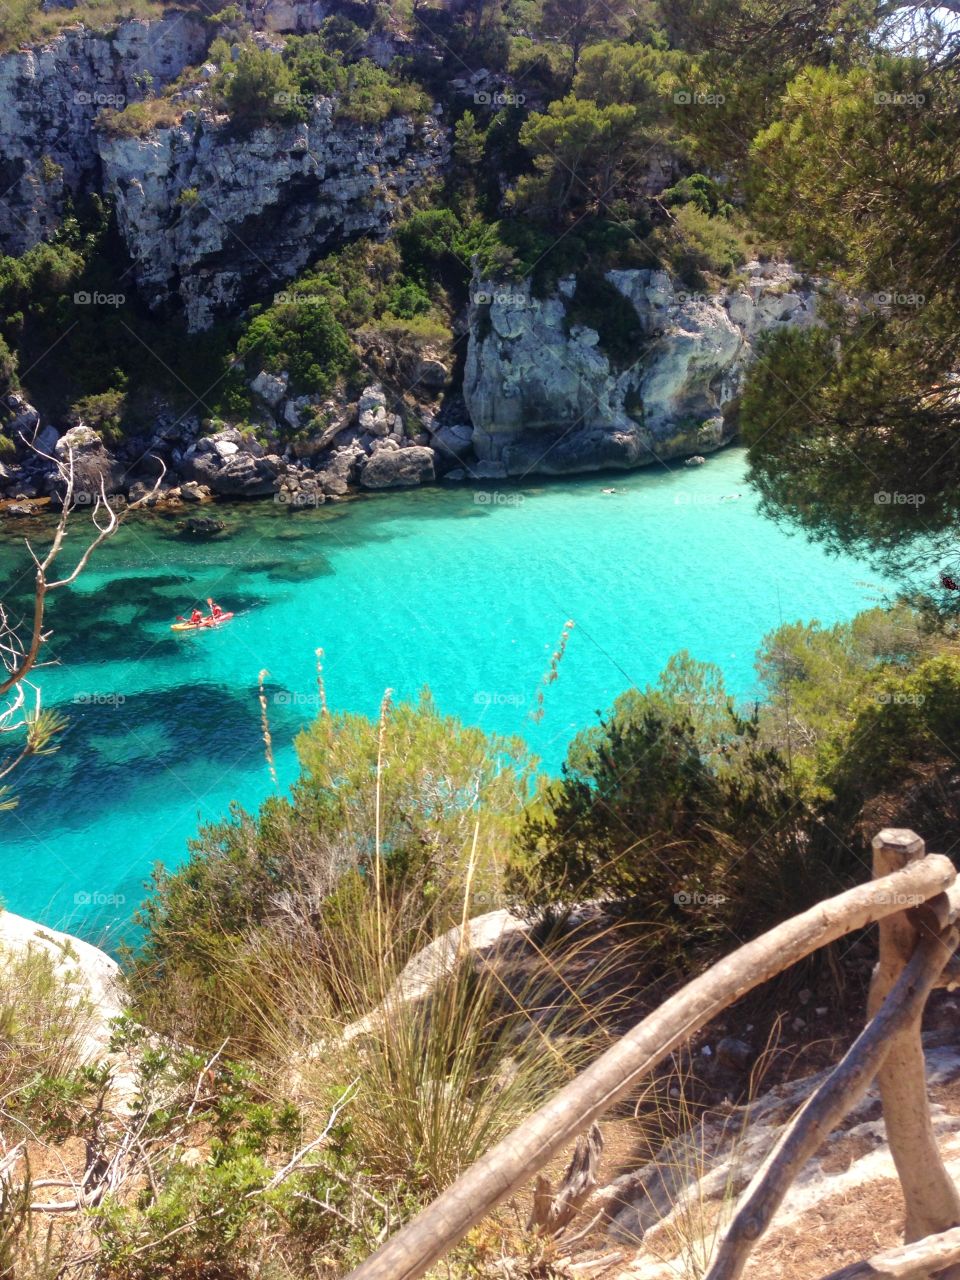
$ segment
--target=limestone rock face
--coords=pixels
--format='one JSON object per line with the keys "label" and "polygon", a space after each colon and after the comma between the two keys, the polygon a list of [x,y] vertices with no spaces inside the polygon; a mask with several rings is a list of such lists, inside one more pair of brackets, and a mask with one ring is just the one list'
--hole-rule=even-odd
{"label": "limestone rock face", "polygon": [[[118,224],[131,255],[139,294],[155,309],[179,303],[192,330],[207,328],[217,314],[233,311],[250,300],[274,291],[322,253],[361,233],[385,233],[400,199],[437,169],[446,153],[446,133],[431,119],[422,125],[399,115],[372,126],[336,119],[333,99],[317,99],[307,123],[266,127],[243,137],[208,112],[187,112],[179,125],[156,130],[144,137],[99,137],[105,189],[116,199]],[[179,193],[196,188],[198,200],[184,205]]]}
{"label": "limestone rock face", "polygon": [[160,89],[201,58],[208,38],[200,17],[174,13],[153,21],[133,19],[119,23],[110,33],[97,33],[80,25],[68,28],[40,47],[0,55],[0,153],[3,157],[4,197],[0,205],[0,251],[18,255],[55,231],[66,197],[99,188],[100,165],[94,129],[95,116],[106,107],[120,108],[143,97],[148,81],[154,90]]}
{"label": "limestone rock face", "polygon": [[394,444],[394,448],[378,448],[360,472],[360,484],[366,489],[381,489],[416,485],[434,480],[434,452],[430,447],[412,446],[402,449]]}
{"label": "limestone rock face", "polygon": [[727,442],[735,434],[737,402],[757,335],[780,324],[810,324],[816,316],[813,290],[794,288],[796,273],[788,264],[751,264],[745,269],[746,285],[712,295],[687,292],[664,272],[643,269],[608,272],[606,278],[636,311],[641,336],[634,359],[614,361],[605,349],[601,333],[571,318],[577,283],[573,277],[559,282],[555,294],[535,299],[528,283],[508,288],[478,281],[474,290],[463,393],[474,424],[473,449],[479,460],[503,464],[505,475],[560,474],[605,468],[630,468],[662,459],[709,452]]}

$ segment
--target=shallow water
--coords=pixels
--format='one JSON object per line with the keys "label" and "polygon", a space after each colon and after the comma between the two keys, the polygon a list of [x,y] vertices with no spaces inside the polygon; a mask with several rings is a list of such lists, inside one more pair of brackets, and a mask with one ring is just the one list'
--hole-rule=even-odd
{"label": "shallow water", "polygon": [[[406,698],[428,683],[442,710],[501,733],[520,733],[554,770],[571,736],[628,685],[653,681],[673,651],[683,648],[724,668],[731,691],[744,698],[754,692],[753,656],[762,637],[783,619],[841,620],[874,602],[886,584],[853,559],[838,559],[761,517],[745,479],[744,451],[731,448],[698,469],[652,470],[614,479],[593,477],[496,491],[448,487],[389,494],[318,511],[291,511],[269,503],[219,509],[230,533],[210,544],[184,541],[171,518],[139,518],[104,548],[72,594],[55,596],[48,614],[59,664],[40,672],[46,705],[62,705],[71,722],[58,754],[30,761],[15,775],[20,807],[0,816],[0,894],[10,909],[96,939],[116,939],[140,899],[152,863],[179,863],[199,822],[222,816],[233,799],[253,808],[271,790],[260,733],[256,675],[265,667],[280,785],[294,777],[293,734],[316,713],[315,648],[322,646],[330,706],[375,714],[385,687]],[[169,623],[211,594],[239,616],[219,631],[175,635]],[[576,623],[540,724],[529,718],[537,689],[567,618]],[[0,542],[0,581],[13,582],[25,569],[22,545],[6,532]]]}

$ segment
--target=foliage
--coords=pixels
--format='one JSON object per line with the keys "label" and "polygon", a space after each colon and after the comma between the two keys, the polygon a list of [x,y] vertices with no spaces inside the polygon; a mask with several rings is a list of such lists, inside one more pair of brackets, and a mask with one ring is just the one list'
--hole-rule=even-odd
{"label": "foliage", "polygon": [[[474,849],[476,891],[497,895],[497,854],[516,825],[526,796],[529,763],[518,741],[493,738],[441,715],[426,694],[417,706],[401,703],[387,709],[383,723],[384,768],[378,773],[381,748],[380,724],[358,715],[322,715],[296,742],[302,770],[289,799],[270,799],[256,819],[238,810],[231,821],[202,829],[186,865],[174,873],[156,871],[153,894],[142,912],[149,941],[137,961],[137,980],[153,1017],[171,1028],[189,1029],[195,1043],[211,1044],[225,1034],[256,1034],[256,1028],[244,1030],[217,957],[233,951],[252,982],[258,948],[271,934],[283,934],[291,913],[310,920],[311,938],[301,936],[300,945],[321,954],[349,915],[374,887],[374,871],[383,876],[383,892],[403,899],[409,886],[416,885],[415,928],[453,923],[468,857]],[[410,931],[390,937],[390,955],[405,962],[411,945]]]}
{"label": "foliage", "polygon": [[[772,338],[746,392],[744,421],[755,477],[771,506],[833,544],[877,549],[896,561],[916,553],[927,531],[952,530],[958,517],[955,437],[959,415],[954,385],[960,300],[955,272],[943,269],[953,253],[957,116],[950,105],[956,67],[936,68],[925,59],[882,56],[851,69],[815,68],[803,72],[788,87],[777,117],[753,144],[753,203],[756,214],[804,263],[821,265],[858,299],[855,305],[841,296],[821,309],[826,333]],[[777,420],[776,404],[789,404],[788,427]]]}
{"label": "foliage", "polygon": [[328,392],[339,378],[354,367],[355,355],[348,335],[325,298],[310,298],[305,302],[279,302],[258,312],[247,327],[238,344],[237,353],[246,360],[249,374],[261,368],[275,372],[288,371],[296,387],[303,392]]}
{"label": "foliage", "polygon": [[287,63],[269,49],[261,49],[250,41],[241,47],[235,60],[222,70],[211,91],[221,99],[233,122],[242,128],[257,128],[269,123],[295,120],[306,116],[298,100],[298,84]]}
{"label": "foliage", "polygon": [[84,397],[72,406],[71,415],[91,427],[100,434],[109,442],[119,440],[122,420],[126,405],[125,391],[121,388],[115,388],[105,392]]}
{"label": "foliage", "polygon": [[[149,1180],[139,1197],[109,1193],[91,1219],[99,1250],[98,1269],[111,1280],[154,1280],[158,1276],[194,1276],[208,1280],[218,1276],[257,1274],[268,1261],[286,1275],[301,1273],[314,1251],[344,1250],[363,1238],[365,1224],[351,1222],[351,1188],[362,1181],[351,1137],[348,1094],[342,1086],[323,1098],[324,1108],[309,1116],[286,1099],[275,1099],[262,1076],[246,1065],[222,1060],[211,1065],[192,1052],[148,1046],[141,1029],[127,1027],[120,1030],[117,1041],[135,1050],[138,1092],[129,1126],[149,1160]],[[311,1138],[318,1139],[308,1161],[297,1158]]]}
{"label": "foliage", "polygon": [[747,260],[745,241],[734,225],[725,216],[712,216],[701,209],[698,201],[682,204],[676,208],[672,222],[659,228],[654,240],[664,259],[684,282],[695,287],[703,283],[706,275],[728,277]]}
{"label": "foliage", "polygon": [[[519,839],[510,883],[525,901],[540,906],[598,896],[618,901],[656,932],[665,962],[678,963],[691,942],[705,944],[722,925],[753,933],[773,922],[766,913],[787,915],[797,907],[768,894],[745,897],[742,881],[744,853],[751,849],[752,861],[778,864],[777,885],[782,885],[785,867],[797,871],[793,817],[798,802],[785,759],[761,740],[758,717],[739,714],[725,691],[719,670],[679,654],[670,662],[658,686],[623,693],[598,728],[580,733],[570,746],[560,780],[546,787],[539,807],[530,811]],[[807,892],[822,897],[822,885],[807,884]],[[795,890],[803,894],[806,876],[798,877]]]}
{"label": "foliage", "polygon": [[923,632],[919,615],[903,603],[890,608],[873,608],[844,623],[825,628],[818,622],[784,624],[765,638],[757,655],[756,669],[765,694],[761,714],[764,736],[788,756],[815,789],[832,768],[838,751],[845,748],[859,707],[880,688],[889,676],[910,668],[930,650],[933,640]]}
{"label": "foliage", "polygon": [[0,949],[0,1092],[6,1108],[22,1106],[31,1114],[40,1095],[57,1081],[67,1078],[80,1067],[84,1051],[84,1040],[91,1022],[91,1009],[58,967],[52,955],[42,946],[30,946],[24,949]]}
{"label": "foliage", "polygon": [[629,6],[626,0],[544,0],[541,20],[543,33],[567,44],[570,48],[571,72],[576,73],[583,47],[591,41],[608,35],[621,36],[626,35]]}

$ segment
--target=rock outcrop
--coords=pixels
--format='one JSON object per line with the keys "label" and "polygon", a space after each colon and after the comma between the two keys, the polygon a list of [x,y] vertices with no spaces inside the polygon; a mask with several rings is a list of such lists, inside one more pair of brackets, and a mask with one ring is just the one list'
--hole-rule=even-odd
{"label": "rock outcrop", "polygon": [[[123,469],[115,458],[106,448],[100,436],[88,426],[81,424],[70,429],[58,439],[55,448],[55,455],[67,475],[72,468],[74,500],[82,504],[94,503],[101,492],[112,494],[117,492],[123,480]],[[54,475],[53,491],[61,494],[66,484],[60,476]]]}
{"label": "rock outcrop", "polygon": [[472,446],[477,459],[493,466],[500,475],[561,474],[604,468],[630,468],[663,459],[710,452],[735,435],[738,397],[757,335],[775,325],[812,323],[815,311],[813,290],[795,288],[795,272],[786,264],[753,264],[745,268],[745,284],[714,295],[686,293],[664,272],[647,270],[609,271],[605,278],[635,313],[638,333],[635,355],[625,361],[613,357],[598,330],[577,322],[577,279],[561,279],[556,291],[542,300],[533,296],[529,282],[516,286],[477,284],[472,305],[463,394],[474,425]]}
{"label": "rock outcrop", "polygon": [[416,485],[434,480],[434,452],[428,447],[414,446],[402,448],[395,444],[389,447],[392,442],[384,442],[372,455],[360,472],[359,479],[362,486],[367,489],[381,489]]}
{"label": "rock outcrop", "polygon": [[55,231],[66,197],[100,189],[100,164],[93,121],[103,108],[120,108],[171,82],[188,66],[202,59],[210,34],[200,17],[178,12],[152,21],[131,18],[107,32],[91,31],[78,22],[41,46],[0,55],[0,176],[4,193],[0,208],[0,251],[10,254],[20,254]]}
{"label": "rock outcrop", "polygon": [[[188,110],[177,126],[157,129],[143,137],[99,137],[105,188],[115,196],[118,224],[134,263],[133,273],[141,296],[153,309],[179,303],[192,331],[209,327],[216,315],[235,310],[247,301],[281,291],[283,284],[323,253],[360,234],[385,234],[399,200],[439,168],[446,153],[446,134],[432,117],[422,124],[406,116],[392,116],[379,124],[359,124],[337,117],[335,100],[322,98],[313,103],[309,120],[302,124],[272,125],[241,136],[225,118]],[[185,191],[197,194],[187,202],[180,198]]]}
{"label": "rock outcrop", "polygon": [[99,1059],[108,1048],[112,1031],[111,1022],[125,1011],[119,966],[105,952],[78,938],[46,927],[7,911],[0,909],[0,964],[8,957],[18,957],[29,951],[46,953],[50,957],[54,972],[85,1011],[83,1031],[83,1055],[89,1060]]}
{"label": "rock outcrop", "polygon": [[229,497],[255,497],[271,495],[277,491],[279,478],[285,467],[283,460],[275,455],[267,455],[257,442],[234,428],[228,428],[213,435],[202,438],[188,448],[181,461],[181,473],[196,484],[206,486],[213,494]]}

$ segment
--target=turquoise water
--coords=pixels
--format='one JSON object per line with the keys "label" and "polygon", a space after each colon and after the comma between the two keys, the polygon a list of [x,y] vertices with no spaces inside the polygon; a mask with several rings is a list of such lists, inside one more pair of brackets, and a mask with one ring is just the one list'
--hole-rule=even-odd
{"label": "turquoise water", "polygon": [[[884,585],[853,559],[836,559],[761,517],[746,483],[744,451],[732,448],[695,470],[654,471],[477,493],[465,488],[407,491],[315,511],[292,512],[268,503],[219,510],[231,534],[213,543],[185,542],[170,518],[139,518],[104,548],[72,594],[55,596],[48,615],[58,664],[40,672],[46,705],[60,705],[71,722],[58,754],[30,761],[15,776],[21,806],[0,816],[0,893],[10,909],[93,938],[116,937],[140,899],[152,863],[178,864],[199,822],[222,816],[233,799],[254,808],[271,790],[260,735],[257,676],[265,668],[280,785],[295,774],[291,737],[316,713],[314,650],[322,645],[330,706],[374,714],[386,687],[407,698],[429,683],[441,708],[495,731],[522,734],[550,768],[557,769],[569,738],[628,685],[650,682],[677,648],[721,665],[736,695],[754,691],[753,655],[762,637],[782,619],[845,619],[874,601]],[[239,615],[220,631],[177,636],[169,623],[210,594]],[[567,618],[577,623],[540,724],[529,718],[538,685]],[[9,531],[0,543],[0,577],[8,584],[24,571],[24,550]]]}

